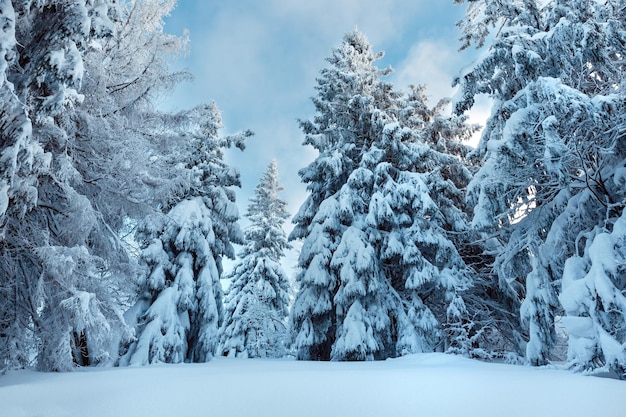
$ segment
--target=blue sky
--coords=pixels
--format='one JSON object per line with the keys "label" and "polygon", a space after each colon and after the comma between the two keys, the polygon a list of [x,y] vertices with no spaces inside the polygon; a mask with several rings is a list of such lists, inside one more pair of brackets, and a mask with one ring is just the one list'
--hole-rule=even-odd
{"label": "blue sky", "polygon": [[[452,95],[451,79],[474,59],[475,51],[458,52],[459,32],[455,25],[464,13],[465,6],[454,6],[451,0],[179,0],[177,7],[166,21],[166,32],[179,35],[187,28],[191,41],[189,55],[179,60],[175,66],[190,69],[196,81],[180,86],[164,104],[167,109],[180,110],[202,103],[215,101],[222,112],[226,134],[250,128],[255,133],[244,152],[234,151],[228,153],[228,162],[241,171],[243,188],[238,192],[238,203],[243,216],[250,197],[261,175],[272,159],[276,158],[284,189],[283,198],[287,201],[289,211],[294,215],[307,194],[304,186],[296,173],[317,156],[312,149],[302,146],[303,138],[296,119],[312,118],[314,109],[310,99],[315,93],[315,80],[332,48],[340,44],[343,34],[355,28],[365,33],[376,51],[385,51],[385,57],[379,61],[379,67],[391,66],[395,70],[388,79],[401,89],[411,84],[428,84],[428,93],[434,100]],[[474,121],[484,119],[487,108],[478,108],[473,116]],[[287,260],[288,268],[294,262]]]}

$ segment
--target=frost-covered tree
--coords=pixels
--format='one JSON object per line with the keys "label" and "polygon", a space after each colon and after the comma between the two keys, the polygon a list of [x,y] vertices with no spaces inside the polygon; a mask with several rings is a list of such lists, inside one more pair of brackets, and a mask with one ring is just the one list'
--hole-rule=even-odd
{"label": "frost-covered tree", "polygon": [[286,321],[289,305],[290,284],[280,262],[289,246],[283,225],[289,214],[286,209],[286,202],[280,199],[279,194],[282,189],[279,180],[276,161],[272,161],[258,183],[251,198],[246,216],[251,223],[244,232],[245,245],[240,255],[241,259],[230,274],[231,283],[225,299],[225,317],[220,333],[219,353],[225,356],[252,357],[281,357],[285,351]]}
{"label": "frost-covered tree", "polygon": [[235,258],[232,243],[242,243],[243,238],[237,222],[239,216],[232,187],[240,185],[238,172],[225,164],[223,151],[231,146],[244,147],[243,141],[248,132],[233,136],[220,137],[221,115],[215,106],[202,106],[180,115],[177,126],[182,130],[173,130],[170,139],[181,147],[173,156],[178,163],[177,176],[185,179],[180,201],[173,201],[170,208],[166,207],[162,215],[149,216],[142,224],[138,236],[143,248],[141,257],[147,271],[140,298],[127,316],[132,323],[136,323],[136,337],[122,359],[121,364],[140,365],[161,362],[175,363],[184,361],[201,362],[209,360],[215,353],[218,340],[218,330],[223,318],[221,278],[223,257]]}
{"label": "frost-covered tree", "polygon": [[3,231],[7,221],[7,210],[14,209],[19,205],[18,214],[22,214],[35,204],[34,180],[30,176],[36,168],[38,159],[42,168],[46,168],[46,160],[42,161],[41,148],[32,138],[32,124],[25,105],[16,94],[15,86],[11,81],[14,70],[17,42],[15,33],[17,16],[11,1],[3,1],[0,5],[0,9],[3,22],[0,41],[0,49],[1,53],[0,66],[2,112],[1,153],[0,204],[0,225],[3,237],[7,234]]}
{"label": "frost-covered tree", "polygon": [[[473,67],[459,78],[462,96],[455,108],[459,114],[471,107],[477,94],[488,94],[494,99],[494,106],[475,155],[482,160],[482,166],[469,187],[469,199],[474,208],[474,225],[485,233],[502,292],[520,312],[522,321],[527,331],[526,358],[531,364],[540,365],[549,362],[554,341],[554,316],[563,312],[557,298],[566,258],[583,256],[584,249],[598,231],[611,229],[624,205],[624,194],[618,174],[624,165],[623,131],[625,28],[625,11],[621,1],[598,2],[590,0],[540,2],[531,0],[519,1],[485,0],[468,2],[467,16],[460,24],[464,32],[464,47],[474,44],[481,46],[491,34],[494,39],[488,51]],[[616,292],[624,285],[615,279],[612,283]],[[569,358],[576,363],[588,361],[574,356]],[[594,366],[603,362],[601,353]]]}
{"label": "frost-covered tree", "polygon": [[[112,299],[96,288],[105,287],[112,276],[101,269],[106,263],[100,253],[86,253],[97,218],[96,211],[74,186],[78,183],[74,169],[66,155],[73,133],[72,127],[64,123],[64,113],[80,105],[83,98],[79,93],[84,75],[84,54],[88,48],[98,47],[104,39],[113,34],[115,2],[81,2],[52,1],[48,2],[16,2],[3,4],[5,52],[4,87],[10,87],[2,97],[5,119],[2,143],[3,163],[7,163],[6,199],[2,198],[2,236],[0,240],[2,255],[2,295],[10,299],[8,314],[12,323],[0,356],[8,366],[25,366],[34,355],[40,368],[50,370],[70,369],[73,362],[81,364],[107,361],[105,335],[94,336],[89,359],[83,353],[82,346],[88,333],[85,323],[99,321],[103,316],[111,327],[119,327],[120,316],[113,306]],[[84,292],[105,297],[96,302],[82,303]],[[57,275],[63,270],[60,264],[76,274]],[[7,317],[2,311],[2,322]]]}
{"label": "frost-covered tree", "polygon": [[27,112],[27,108],[16,93],[15,86],[10,80],[14,70],[17,42],[15,34],[17,18],[12,1],[1,1],[0,6],[0,13],[2,21],[0,36],[0,101],[2,105],[0,115],[0,234],[0,265],[0,369],[19,366],[29,361],[27,328],[28,322],[28,310],[19,301],[25,297],[25,290],[18,279],[19,256],[17,252],[19,237],[13,231],[13,225],[23,217],[36,203],[36,180],[38,168],[46,170],[48,162],[39,145],[32,137],[32,124]]}
{"label": "frost-covered tree", "polygon": [[170,207],[190,185],[172,158],[183,147],[171,137],[182,138],[195,128],[194,113],[164,114],[154,110],[155,99],[188,75],[169,71],[169,59],[185,49],[187,39],[163,33],[163,18],[174,6],[174,1],[67,1],[3,2],[2,71],[2,165],[0,184],[0,359],[5,366],[16,367],[31,365],[33,357],[43,370],[68,370],[75,366],[111,363],[117,358],[117,339],[127,340],[131,336],[120,314],[134,292],[135,263],[120,232],[156,209]]}
{"label": "frost-covered tree", "polygon": [[[379,85],[378,73],[387,74],[372,65],[378,56],[372,52],[370,46],[362,35],[355,32],[350,36],[346,36],[342,46],[334,51],[328,60],[331,66],[322,70],[318,83],[318,95],[312,100],[319,113],[313,121],[300,122],[306,137],[304,144],[313,146],[321,153],[310,166],[299,172],[310,193],[293,220],[295,226],[289,239],[305,239],[299,259],[299,265],[302,269],[296,278],[300,287],[291,312],[292,325],[298,357],[305,359],[330,359],[336,331],[336,313],[333,300],[338,286],[338,277],[330,266],[331,258],[338,245],[345,228],[339,220],[337,200],[330,198],[337,193],[359,161],[359,148],[355,140],[344,140],[343,134],[350,134],[348,128],[352,120],[359,121],[359,115],[349,111],[348,105],[352,97],[371,85]],[[341,76],[342,70],[346,70],[345,80]],[[338,121],[343,121],[336,127],[332,126]]]}
{"label": "frost-covered tree", "polygon": [[155,107],[159,99],[179,83],[192,77],[187,72],[172,72],[168,63],[187,50],[188,37],[171,35],[164,32],[164,19],[175,5],[175,1],[145,0],[124,2],[118,10],[116,36],[105,39],[100,47],[88,49],[84,59],[89,76],[84,80],[81,92],[85,97],[75,116],[67,124],[76,126],[71,156],[76,169],[85,180],[80,189],[98,209],[111,229],[118,231],[127,219],[141,219],[155,207],[167,205],[171,196],[180,194],[181,182],[173,172],[174,159],[162,155],[172,155],[178,145],[171,142],[172,131],[176,130],[183,134],[188,117],[182,114],[169,114],[157,111]]}
{"label": "frost-covered tree", "polygon": [[[330,66],[322,70],[314,102],[317,112],[313,120],[300,123],[306,136],[305,142],[319,151],[319,157],[299,174],[311,193],[294,219],[295,227],[290,239],[303,239],[297,279],[299,287],[291,313],[293,340],[300,359],[362,360],[379,359],[417,352],[448,348],[461,340],[458,330],[465,331],[461,323],[468,318],[462,295],[472,284],[472,270],[463,262],[452,236],[464,232],[467,218],[461,190],[469,180],[470,173],[462,160],[468,149],[455,141],[470,134],[471,129],[457,119],[447,119],[440,115],[442,105],[429,110],[422,88],[416,88],[406,97],[381,79],[390,70],[379,70],[373,63],[383,55],[374,53],[364,35],[355,31],[347,34],[329,59]],[[463,343],[468,348],[469,335]]]}

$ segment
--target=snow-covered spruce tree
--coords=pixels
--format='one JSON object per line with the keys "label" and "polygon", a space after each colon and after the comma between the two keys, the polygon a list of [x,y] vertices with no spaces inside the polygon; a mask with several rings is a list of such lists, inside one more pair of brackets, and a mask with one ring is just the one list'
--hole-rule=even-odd
{"label": "snow-covered spruce tree", "polygon": [[[379,70],[373,63],[383,55],[375,54],[364,35],[355,30],[345,35],[342,45],[328,59],[330,66],[322,70],[313,102],[318,113],[313,120],[301,123],[307,143],[319,151],[319,157],[299,174],[311,193],[294,219],[295,227],[290,238],[304,240],[299,262],[300,271],[297,276],[299,287],[291,313],[292,335],[298,358],[322,360],[369,360],[450,347],[461,340],[462,321],[467,319],[462,296],[472,283],[472,271],[464,263],[450,236],[464,231],[466,219],[460,188],[469,181],[470,173],[461,160],[467,149],[452,140],[469,134],[470,128],[439,116],[439,108],[427,109],[422,89],[417,88],[406,98],[381,79],[389,70]],[[471,338],[466,333],[463,350]]]}
{"label": "snow-covered spruce tree", "polygon": [[[476,154],[483,162],[469,189],[469,197],[474,207],[474,223],[489,238],[501,289],[520,308],[521,318],[529,333],[525,352],[529,363],[537,365],[548,363],[554,339],[554,316],[562,311],[557,298],[566,258],[582,256],[585,248],[600,230],[610,230],[624,205],[624,191],[619,186],[619,172],[624,167],[623,132],[623,57],[625,53],[625,11],[620,1],[595,2],[590,0],[537,2],[530,0],[521,2],[487,0],[469,2],[467,17],[460,23],[465,33],[464,48],[473,43],[481,46],[489,34],[494,33],[494,40],[488,52],[474,67],[459,79],[463,96],[455,109],[460,113],[471,107],[477,94],[490,94],[495,103]],[[589,362],[590,355],[578,356],[581,350],[570,350],[570,361],[588,368],[604,363],[601,351]],[[611,334],[620,334],[614,324],[603,323]],[[612,284],[618,293],[624,284],[615,279]],[[578,328],[569,329],[574,341]],[[577,309],[577,314],[592,314]]]}
{"label": "snow-covered spruce tree", "polygon": [[147,273],[141,296],[127,316],[131,322],[136,322],[137,336],[122,359],[121,364],[140,365],[161,362],[175,363],[184,361],[205,362],[214,355],[218,340],[218,330],[223,318],[222,291],[220,280],[222,273],[222,257],[235,258],[232,243],[243,243],[243,237],[237,223],[239,216],[232,187],[240,185],[239,173],[225,164],[223,150],[234,145],[243,150],[243,140],[251,134],[247,132],[234,136],[220,137],[221,117],[216,106],[202,106],[178,116],[179,131],[172,130],[170,140],[180,147],[171,158],[179,163],[176,175],[186,179],[180,199],[164,209],[164,214],[150,216],[141,224],[138,236],[143,248],[141,258],[147,269]]}
{"label": "snow-covered spruce tree", "polygon": [[493,275],[488,270],[492,259],[483,255],[483,245],[478,234],[467,225],[471,210],[465,201],[465,190],[476,168],[467,157],[471,149],[461,142],[470,139],[478,126],[467,126],[464,117],[442,116],[450,100],[442,100],[433,108],[428,107],[424,87],[412,86],[407,96],[401,99],[398,117],[401,123],[417,132],[418,142],[428,146],[431,151],[414,158],[414,169],[421,173],[427,173],[426,182],[431,197],[442,215],[444,230],[470,271],[465,271],[471,278],[471,288],[464,291],[462,297],[456,296],[451,299],[445,312],[439,306],[437,316],[440,323],[445,323],[443,346],[447,352],[485,358],[511,351],[519,338],[518,326],[510,326],[510,317],[516,314],[509,311],[509,305],[499,296]]}
{"label": "snow-covered spruce tree", "polygon": [[[298,357],[302,359],[330,359],[335,337],[337,318],[333,300],[338,286],[338,277],[330,266],[331,258],[338,245],[345,228],[338,219],[338,202],[331,197],[337,193],[359,161],[359,150],[355,140],[343,139],[344,134],[352,136],[347,128],[353,120],[359,121],[360,115],[348,111],[349,100],[361,90],[370,85],[378,85],[378,73],[387,74],[372,65],[378,56],[374,54],[363,36],[356,32],[345,37],[342,46],[334,51],[328,60],[331,66],[322,70],[317,87],[318,95],[312,99],[318,113],[313,121],[302,121],[301,126],[306,136],[304,144],[312,146],[321,153],[311,165],[299,173],[310,194],[292,220],[295,225],[289,239],[305,239],[298,262],[301,269],[296,279],[300,287],[291,311],[291,325]],[[343,69],[347,73],[341,78]],[[335,127],[337,121],[343,121]]]}
{"label": "snow-covered spruce tree", "polygon": [[225,356],[252,357],[279,357],[285,354],[286,319],[288,314],[290,285],[280,262],[289,246],[283,225],[289,214],[286,209],[286,202],[280,199],[279,193],[282,189],[279,180],[276,161],[272,161],[261,178],[250,201],[246,217],[252,222],[244,232],[245,245],[240,254],[241,259],[229,276],[231,283],[226,295],[224,323],[220,331],[219,353]]}

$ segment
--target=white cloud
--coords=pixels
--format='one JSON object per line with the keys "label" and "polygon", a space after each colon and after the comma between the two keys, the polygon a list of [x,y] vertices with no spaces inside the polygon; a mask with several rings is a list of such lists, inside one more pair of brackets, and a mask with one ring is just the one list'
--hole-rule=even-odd
{"label": "white cloud", "polygon": [[460,62],[460,58],[453,43],[436,40],[425,40],[419,42],[412,47],[406,57],[399,65],[393,77],[395,84],[401,88],[406,88],[409,84],[418,85],[423,84],[427,86],[427,91],[434,104],[442,98],[451,98],[455,90],[452,86],[452,82]]}
{"label": "white cloud", "polygon": [[275,0],[270,5],[284,21],[291,22],[301,29],[314,31],[318,39],[334,40],[336,44],[341,35],[357,26],[361,30],[368,34],[373,43],[383,43],[391,39],[398,37],[419,11],[429,6],[430,1],[388,0],[325,0],[309,1]]}

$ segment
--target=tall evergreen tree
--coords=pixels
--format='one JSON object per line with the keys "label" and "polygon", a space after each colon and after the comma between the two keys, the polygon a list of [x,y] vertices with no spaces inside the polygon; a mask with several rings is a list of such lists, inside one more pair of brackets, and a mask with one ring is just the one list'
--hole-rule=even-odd
{"label": "tall evergreen tree", "polygon": [[242,149],[248,132],[233,136],[218,137],[222,117],[215,106],[201,106],[178,117],[184,132],[174,132],[170,140],[178,141],[180,147],[174,157],[179,165],[177,176],[187,179],[181,200],[172,202],[162,215],[149,216],[142,224],[138,236],[142,245],[142,260],[148,270],[141,296],[127,316],[132,323],[136,322],[137,338],[129,347],[120,363],[135,365],[161,362],[176,363],[185,361],[206,362],[215,354],[219,327],[223,318],[222,291],[220,280],[222,272],[222,257],[234,258],[233,243],[242,243],[243,239],[237,221],[239,217],[232,188],[240,185],[239,173],[225,164],[223,150],[234,145]]}
{"label": "tall evergreen tree", "polygon": [[244,231],[245,246],[240,255],[242,259],[235,267],[230,275],[231,283],[226,296],[224,325],[220,331],[219,353],[225,356],[256,357],[281,357],[285,352],[286,320],[288,314],[290,286],[287,276],[279,263],[289,247],[283,225],[289,214],[286,209],[286,203],[278,197],[282,188],[279,181],[276,161],[272,161],[261,178],[250,201],[246,216],[252,224]]}
{"label": "tall evergreen tree", "polygon": [[[623,133],[623,71],[625,10],[619,1],[598,2],[587,0],[538,2],[531,0],[520,2],[493,0],[469,1],[467,17],[461,22],[466,47],[473,43],[481,46],[490,33],[495,36],[488,52],[474,67],[459,78],[463,96],[456,108],[459,113],[471,107],[477,94],[490,94],[494,100],[494,106],[476,153],[483,165],[469,186],[469,198],[474,208],[474,223],[490,239],[501,290],[521,313],[521,319],[528,332],[526,356],[530,363],[538,365],[549,362],[555,337],[554,316],[563,312],[557,298],[566,259],[580,257],[599,231],[610,231],[624,207],[625,199],[618,175],[624,164]],[[572,363],[590,367],[605,363],[600,349],[596,355],[579,355],[580,349],[569,350]],[[620,334],[613,321],[595,324],[602,327],[620,343]],[[576,309],[562,298],[562,303],[570,315],[573,310],[582,316],[593,313]],[[611,291],[616,297],[623,288],[623,283],[613,277]],[[578,327],[570,328],[570,342],[576,343]],[[619,306],[616,311],[623,316],[624,310]],[[589,291],[587,296],[593,300],[596,296]],[[562,281],[565,288],[572,280]]]}
{"label": "tall evergreen tree", "polygon": [[301,270],[296,278],[300,286],[291,313],[293,335],[298,357],[304,359],[362,360],[378,359],[448,347],[461,340],[451,324],[467,319],[462,295],[472,284],[472,272],[463,261],[451,237],[465,229],[466,217],[460,190],[471,176],[462,159],[468,149],[454,141],[468,135],[472,128],[439,115],[442,105],[428,110],[422,89],[416,88],[406,98],[381,79],[390,70],[379,70],[373,63],[383,55],[375,54],[364,35],[355,31],[345,35],[342,45],[334,51],[318,82],[318,94],[313,100],[318,113],[312,121],[301,122],[306,141],[321,153],[312,164],[299,172],[311,193],[294,219],[296,225],[290,239],[304,238],[299,264]]}

